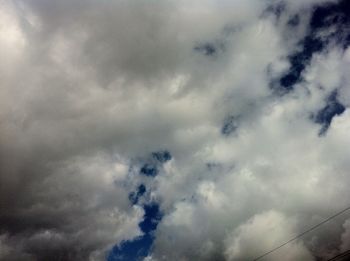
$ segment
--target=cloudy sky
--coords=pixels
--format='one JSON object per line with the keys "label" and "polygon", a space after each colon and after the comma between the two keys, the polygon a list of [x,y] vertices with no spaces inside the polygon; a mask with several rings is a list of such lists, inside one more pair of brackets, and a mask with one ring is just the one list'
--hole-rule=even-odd
{"label": "cloudy sky", "polygon": [[[319,223],[350,205],[350,0],[35,0],[0,0],[0,261],[193,261],[223,261],[252,260]],[[350,248],[350,213],[345,213],[261,259],[275,261],[298,261],[327,260]]]}

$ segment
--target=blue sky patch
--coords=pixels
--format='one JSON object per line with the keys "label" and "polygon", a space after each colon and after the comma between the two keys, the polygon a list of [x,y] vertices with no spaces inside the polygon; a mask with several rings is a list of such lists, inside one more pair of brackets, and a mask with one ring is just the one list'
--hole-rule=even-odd
{"label": "blue sky patch", "polygon": [[130,201],[133,205],[138,203],[140,197],[141,197],[145,194],[146,190],[146,189],[145,185],[141,184],[142,185],[139,185],[136,192],[131,192],[129,195],[129,199]]}
{"label": "blue sky patch", "polygon": [[[321,52],[328,43],[332,39],[339,43],[343,44],[344,49],[350,44],[350,31],[349,27],[350,23],[350,1],[344,0],[338,3],[334,3],[318,6],[314,11],[311,18],[309,27],[310,29],[308,35],[298,44],[301,46],[301,50],[288,57],[290,64],[290,69],[279,79],[279,85],[272,83],[272,88],[279,93],[284,93],[293,89],[294,85],[302,80],[302,73],[307,65],[309,64],[314,53]],[[335,32],[327,36],[322,39],[316,36],[319,31],[331,27],[331,26],[336,28]],[[299,23],[299,16],[294,16],[288,21],[288,25],[295,26]],[[278,88],[282,88],[279,91]]]}
{"label": "blue sky patch", "polygon": [[153,158],[161,163],[164,163],[172,159],[172,157],[170,153],[168,151],[164,150],[164,151],[153,152],[152,155]]}
{"label": "blue sky patch", "polygon": [[151,249],[154,240],[153,236],[149,234],[145,234],[145,235],[135,238],[137,239],[122,242],[120,245],[114,247],[107,258],[107,261],[140,261],[147,257]]}
{"label": "blue sky patch", "polygon": [[158,174],[158,170],[156,166],[152,164],[147,163],[143,165],[140,170],[140,174],[147,176],[153,177],[157,175]]}
{"label": "blue sky patch", "polygon": [[334,3],[329,3],[318,7],[315,9],[311,19],[310,25],[312,30],[318,30],[331,27],[335,28],[335,30],[329,37],[335,38],[337,42],[343,45],[343,49],[350,45],[350,28],[349,30],[350,22],[350,0],[342,0]]}
{"label": "blue sky patch", "polygon": [[154,202],[143,206],[145,212],[144,215],[143,221],[139,223],[139,226],[144,235],[128,241],[123,241],[121,244],[114,247],[107,258],[107,261],[140,261],[147,256],[148,256],[151,251],[153,243],[155,238],[152,231],[155,231],[159,222],[160,222],[162,218],[162,214],[160,210],[159,205]]}
{"label": "blue sky patch", "polygon": [[324,107],[317,113],[315,118],[315,122],[322,125],[322,127],[319,133],[321,135],[325,133],[328,129],[334,116],[342,114],[345,110],[345,107],[338,101],[337,96],[337,91],[334,91],[327,99],[327,103],[325,107]]}
{"label": "blue sky patch", "polygon": [[331,26],[333,25],[342,24],[350,24],[350,1],[346,0],[342,0],[337,3],[331,3],[324,5],[320,6],[316,8],[311,19],[311,27],[314,29],[318,29]]}
{"label": "blue sky patch", "polygon": [[227,136],[236,131],[238,127],[238,118],[233,116],[230,116],[224,119],[223,125],[221,129],[221,133],[226,136]]}
{"label": "blue sky patch", "polygon": [[159,205],[155,203],[150,203],[152,204],[146,205],[144,207],[144,212],[145,210],[144,219],[139,225],[140,229],[145,233],[150,233],[150,232],[155,230],[156,229],[159,222],[162,218],[162,215],[160,211]]}
{"label": "blue sky patch", "polygon": [[307,35],[300,44],[302,46],[302,50],[294,54],[289,57],[290,64],[290,68],[288,72],[281,77],[280,81],[280,85],[287,91],[292,90],[294,85],[302,80],[301,77],[302,72],[309,63],[314,53],[322,51],[324,44],[321,40],[312,35]]}

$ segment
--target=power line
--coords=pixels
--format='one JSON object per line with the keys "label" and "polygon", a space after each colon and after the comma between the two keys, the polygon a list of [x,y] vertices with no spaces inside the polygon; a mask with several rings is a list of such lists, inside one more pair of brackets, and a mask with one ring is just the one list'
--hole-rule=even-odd
{"label": "power line", "polygon": [[329,217],[323,221],[317,224],[312,227],[301,233],[289,240],[280,245],[265,253],[261,255],[253,260],[254,261],[258,260],[266,256],[279,249],[297,239],[303,236],[313,230],[317,228],[334,218],[340,215],[349,210],[350,210],[350,206],[346,208]]}
{"label": "power line", "polygon": [[327,260],[328,261],[332,261],[341,260],[342,258],[347,256],[350,255],[350,250],[346,250],[348,251],[345,251],[337,255],[332,258]]}

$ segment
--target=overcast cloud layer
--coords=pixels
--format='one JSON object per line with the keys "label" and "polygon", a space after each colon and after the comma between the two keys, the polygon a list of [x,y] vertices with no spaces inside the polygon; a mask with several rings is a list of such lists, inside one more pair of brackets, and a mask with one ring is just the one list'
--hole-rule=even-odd
{"label": "overcast cloud layer", "polygon": [[[125,260],[172,261],[212,260],[219,261],[252,260],[344,208],[350,206],[350,47],[350,9],[348,0],[192,0],[165,1],[31,0],[0,0],[0,261],[60,260],[69,261]],[[350,248],[350,214],[345,214],[268,256],[264,260],[326,260]],[[136,255],[128,258],[127,243]]]}

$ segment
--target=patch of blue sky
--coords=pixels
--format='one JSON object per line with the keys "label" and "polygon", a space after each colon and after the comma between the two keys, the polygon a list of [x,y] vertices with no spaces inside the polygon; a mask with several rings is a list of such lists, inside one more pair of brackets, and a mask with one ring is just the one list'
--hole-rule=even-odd
{"label": "patch of blue sky", "polygon": [[[350,31],[349,27],[350,23],[350,1],[346,0],[343,0],[338,2],[321,5],[315,8],[311,17],[309,28],[309,32],[299,44],[300,50],[289,56],[290,68],[287,72],[280,77],[278,85],[276,81],[273,81],[271,85],[277,94],[283,94],[294,89],[294,85],[302,81],[302,73],[314,54],[323,51],[326,46],[331,42],[335,42],[339,44],[344,48],[350,45]],[[330,27],[337,29],[331,31],[334,32],[326,37],[319,38],[317,34],[321,31]],[[289,20],[289,25],[297,25],[298,21],[297,17],[294,17]]]}
{"label": "patch of blue sky", "polygon": [[319,110],[314,118],[315,122],[321,124],[322,126],[320,131],[319,134],[322,135],[326,133],[331,123],[334,116],[342,114],[345,110],[345,107],[338,101],[337,96],[337,91],[333,91],[326,101],[326,105],[320,110]]}
{"label": "patch of blue sky", "polygon": [[238,117],[232,116],[228,116],[228,117],[224,119],[223,125],[221,129],[221,133],[226,136],[230,135],[231,134],[237,130],[238,126]]}
{"label": "patch of blue sky", "polygon": [[152,249],[152,246],[155,238],[153,233],[156,229],[158,225],[162,218],[162,214],[160,208],[158,204],[154,202],[143,206],[144,210],[144,214],[143,221],[139,223],[139,227],[144,234],[132,240],[124,241],[120,244],[114,247],[109,254],[106,261],[138,261],[142,260],[149,255]]}
{"label": "patch of blue sky", "polygon": [[143,165],[140,170],[140,174],[151,177],[155,177],[158,173],[158,170],[156,165],[149,163],[147,163]]}
{"label": "patch of blue sky", "polygon": [[161,163],[164,163],[172,159],[172,157],[170,153],[171,152],[169,152],[165,150],[161,151],[155,152],[152,153],[152,157],[156,160]]}
{"label": "patch of blue sky", "polygon": [[146,188],[144,184],[140,184],[142,185],[139,185],[136,192],[132,192],[129,194],[129,198],[130,202],[134,205],[138,203],[140,198],[141,197],[145,194],[146,190]]}

